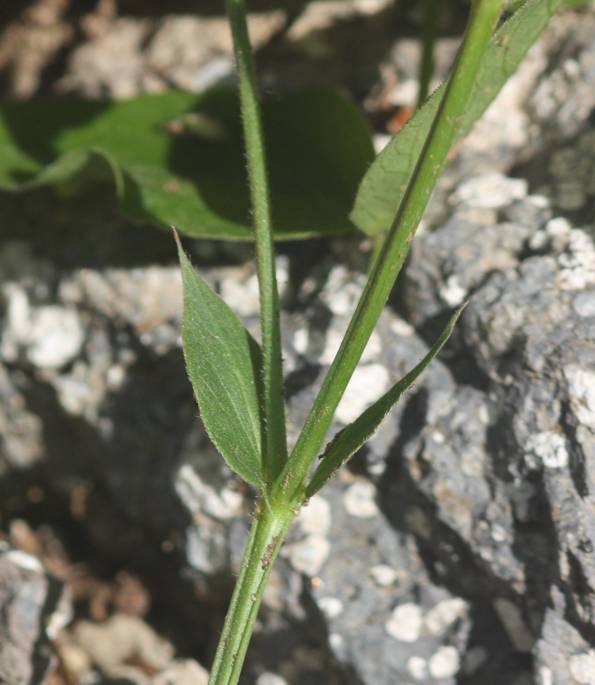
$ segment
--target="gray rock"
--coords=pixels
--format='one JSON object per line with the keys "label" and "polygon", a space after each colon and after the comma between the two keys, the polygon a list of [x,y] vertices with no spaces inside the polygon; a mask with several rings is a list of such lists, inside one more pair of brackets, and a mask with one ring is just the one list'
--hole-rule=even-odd
{"label": "gray rock", "polygon": [[50,641],[55,638],[59,630],[71,619],[71,607],[61,582],[46,573],[38,559],[19,550],[11,549],[4,543],[0,543],[0,614],[2,618],[0,625],[0,681],[14,685],[28,685],[32,683],[41,683],[56,665]]}
{"label": "gray rock", "polygon": [[[329,645],[338,660],[352,669],[355,683],[421,682],[429,684],[437,680],[442,683],[454,683],[461,670],[471,627],[468,604],[462,599],[435,585],[429,577],[411,536],[394,530],[378,508],[376,488],[366,479],[338,478],[322,495],[317,495],[312,504],[317,510],[323,501],[330,510],[330,526],[325,533],[332,553],[310,582],[310,592],[328,627]],[[366,555],[352,553],[357,549],[366,549]]]}
{"label": "gray rock", "polygon": [[[464,145],[437,192],[419,237],[393,306],[385,309],[331,430],[343,427],[423,356],[454,307],[471,299],[452,342],[343,474],[304,508],[268,585],[247,666],[245,682],[266,685],[433,683],[573,685],[593,681],[595,609],[593,480],[595,447],[595,254],[592,219],[593,14],[562,19],[536,49]],[[137,565],[162,582],[166,616],[186,654],[199,648],[207,664],[246,538],[254,496],[227,469],[206,438],[183,369],[179,339],[180,281],[171,246],[87,207],[72,224],[100,236],[74,252],[45,243],[35,252],[19,241],[1,244],[2,337],[0,347],[0,492],[6,519],[29,510],[28,487],[42,481],[49,512],[56,501],[67,512],[77,487],[89,492],[85,517],[77,522],[97,557]],[[282,291],[290,440],[297,436],[363,287],[364,258],[349,244],[292,248],[278,261]],[[229,64],[221,22],[172,17],[164,21],[126,19],[74,52],[68,89],[118,95],[162,88],[165,78],[190,87],[223,76]],[[251,332],[258,329],[256,277],[247,248],[207,244],[198,250],[205,277],[240,314]],[[40,196],[34,204],[3,209],[3,224],[30,225],[38,242],[49,204]],[[169,644],[152,682],[204,677],[196,662],[174,662]],[[394,102],[407,103],[411,44],[392,54],[381,40],[371,50],[393,55],[403,81]],[[104,664],[104,669],[145,683],[151,678],[126,664]],[[110,254],[103,226],[131,239]],[[302,48],[323,28],[312,25],[289,39]],[[17,648],[31,663],[32,638],[19,635]],[[47,589],[43,575],[32,592],[35,612]],[[368,93],[367,69],[352,78]],[[9,586],[27,588],[19,569]],[[113,54],[126,61],[127,69],[113,70]],[[184,51],[170,49],[175,36],[183,37]],[[188,44],[187,36],[209,37],[209,43]],[[264,17],[263,39],[276,27]]]}

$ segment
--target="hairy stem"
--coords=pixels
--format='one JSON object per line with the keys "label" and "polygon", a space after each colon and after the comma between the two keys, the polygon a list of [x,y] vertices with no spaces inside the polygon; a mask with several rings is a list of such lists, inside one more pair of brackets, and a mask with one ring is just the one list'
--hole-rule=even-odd
{"label": "hairy stem", "polygon": [[338,352],[329,370],[286,467],[275,488],[274,500],[285,501],[289,496],[301,501],[309,471],[319,452],[332,421],[334,414],[387,300],[408,252],[415,233],[431,194],[446,163],[448,153],[457,135],[461,121],[461,115],[467,107],[481,61],[503,9],[503,0],[474,0],[466,34],[444,96],[402,202],[379,255],[375,262],[367,283]]}
{"label": "hairy stem", "polygon": [[233,39],[238,76],[254,225],[259,286],[263,366],[262,373],[263,401],[262,440],[265,481],[271,483],[283,468],[287,459],[287,447],[286,440],[278,293],[275,269],[275,257],[266,156],[255,66],[248,31],[245,0],[225,0]]}
{"label": "hairy stem", "polygon": [[263,504],[259,507],[253,523],[242,566],[230,604],[209,678],[209,685],[236,685],[239,679],[266,583],[272,567],[282,545],[294,515],[291,511],[272,512]]}

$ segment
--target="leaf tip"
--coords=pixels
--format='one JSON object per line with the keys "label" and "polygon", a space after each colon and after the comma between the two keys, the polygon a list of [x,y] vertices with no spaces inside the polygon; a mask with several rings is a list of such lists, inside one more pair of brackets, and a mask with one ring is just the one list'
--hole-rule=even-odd
{"label": "leaf tip", "polygon": [[177,230],[175,226],[174,225],[170,225],[173,235],[178,251],[178,252],[182,252],[182,247],[179,235]]}
{"label": "leaf tip", "polygon": [[452,317],[455,323],[460,318],[464,311],[470,303],[470,298],[464,301],[455,311]]}
{"label": "leaf tip", "polygon": [[189,259],[182,245],[180,237],[178,232],[176,228],[172,225],[171,227],[176,245],[180,264],[183,274],[185,270],[192,267]]}

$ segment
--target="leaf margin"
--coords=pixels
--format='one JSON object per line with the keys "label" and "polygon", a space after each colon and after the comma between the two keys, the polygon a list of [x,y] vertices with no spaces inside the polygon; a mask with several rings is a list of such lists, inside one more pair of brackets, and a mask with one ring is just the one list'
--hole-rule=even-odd
{"label": "leaf margin", "polygon": [[310,497],[318,492],[333,476],[373,435],[392,408],[419,377],[440,352],[451,336],[458,321],[468,303],[465,302],[452,314],[446,326],[428,352],[418,364],[369,407],[354,421],[337,433],[327,445],[324,452],[319,458],[321,460],[310,480],[306,489],[306,496]]}
{"label": "leaf margin", "polygon": [[[243,325],[237,316],[222,298],[216,294],[198,273],[192,265],[182,246],[178,233],[174,228],[174,235],[176,242],[182,278],[184,303],[183,308],[182,331],[183,351],[186,369],[200,412],[203,425],[208,436],[229,467],[245,481],[260,488],[264,486],[261,437],[261,404],[259,388],[260,380],[259,369],[253,368],[254,374],[248,386],[253,385],[254,393],[250,410],[252,417],[252,438],[249,430],[243,429],[248,441],[239,441],[240,450],[247,448],[247,442],[251,443],[252,454],[247,453],[252,463],[245,464],[241,462],[222,438],[218,429],[214,429],[211,414],[210,400],[205,400],[201,383],[203,379],[199,378],[189,348],[193,341],[192,328],[197,322],[191,320],[189,294],[190,286],[195,286],[210,299],[235,330],[245,337],[251,364],[254,365],[254,356],[260,357],[260,347]],[[219,364],[223,360],[219,354]],[[256,410],[257,419],[253,418]]]}

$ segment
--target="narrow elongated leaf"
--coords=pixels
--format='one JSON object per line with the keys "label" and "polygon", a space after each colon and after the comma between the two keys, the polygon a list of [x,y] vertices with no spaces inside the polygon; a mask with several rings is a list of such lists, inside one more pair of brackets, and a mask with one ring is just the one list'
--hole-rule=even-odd
{"label": "narrow elongated leaf", "polygon": [[260,389],[260,348],[233,312],[221,298],[215,294],[193,268],[178,242],[178,247],[184,291],[184,309],[182,329],[183,348],[187,369],[205,428],[211,439],[231,468],[247,481],[255,485],[262,485]]}
{"label": "narrow elongated leaf", "polygon": [[[166,227],[173,225],[189,236],[252,240],[249,193],[245,170],[245,156],[237,94],[231,90],[217,89],[199,95],[177,91],[116,102],[94,102],[72,99],[12,103],[0,107],[0,189],[14,191],[45,185],[67,184],[74,189],[77,178],[113,182],[120,207],[128,217]],[[267,142],[276,238],[283,239],[342,234],[356,231],[349,214],[357,187],[374,156],[370,130],[355,106],[332,89],[310,89],[263,101],[263,112]]]}
{"label": "narrow elongated leaf", "polygon": [[431,349],[418,365],[401,379],[378,400],[365,411],[352,423],[337,433],[333,439],[327,446],[319,464],[308,486],[307,491],[308,496],[315,494],[365,443],[376,431],[385,417],[407,389],[412,385],[441,350],[451,335],[465,305],[463,305],[455,313]]}
{"label": "narrow elongated leaf", "polygon": [[[364,177],[358,191],[351,217],[361,230],[371,235],[387,231],[397,211],[429,132],[445,90],[445,84],[441,85],[379,155]],[[511,75],[515,72],[530,48],[542,32],[555,12],[565,6],[581,4],[575,0],[527,0],[497,31],[491,41],[485,57],[481,64],[470,106],[462,118],[459,137],[465,136],[495,98]]]}

